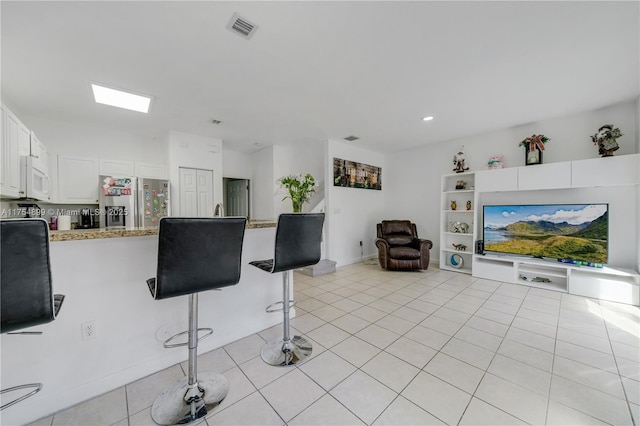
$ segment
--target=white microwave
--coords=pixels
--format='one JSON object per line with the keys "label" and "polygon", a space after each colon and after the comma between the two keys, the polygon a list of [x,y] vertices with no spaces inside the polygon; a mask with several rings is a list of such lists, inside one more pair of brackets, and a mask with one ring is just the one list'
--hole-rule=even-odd
{"label": "white microwave", "polygon": [[47,170],[40,166],[39,162],[34,157],[28,156],[21,156],[21,164],[20,194],[21,198],[25,198],[44,201],[50,201],[51,193],[50,195],[51,183]]}

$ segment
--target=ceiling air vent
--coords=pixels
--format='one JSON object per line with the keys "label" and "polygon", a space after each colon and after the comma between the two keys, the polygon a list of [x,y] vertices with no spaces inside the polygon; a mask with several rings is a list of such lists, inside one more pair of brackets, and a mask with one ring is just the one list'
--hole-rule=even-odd
{"label": "ceiling air vent", "polygon": [[359,137],[352,135],[350,136],[348,136],[343,139],[349,141],[354,141],[360,139]]}
{"label": "ceiling air vent", "polygon": [[241,17],[238,13],[234,13],[226,28],[231,31],[247,39],[251,38],[257,29],[257,26],[253,24],[246,19]]}

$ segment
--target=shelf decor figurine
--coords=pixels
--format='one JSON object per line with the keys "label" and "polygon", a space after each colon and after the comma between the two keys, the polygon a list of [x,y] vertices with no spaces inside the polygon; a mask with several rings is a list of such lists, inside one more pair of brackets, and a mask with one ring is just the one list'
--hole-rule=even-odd
{"label": "shelf decor figurine", "polygon": [[462,190],[466,189],[466,182],[463,180],[459,180],[456,182],[455,189],[458,190]]}
{"label": "shelf decor figurine", "polygon": [[455,233],[468,233],[469,231],[469,225],[466,223],[457,221],[452,224],[450,228],[450,232]]}
{"label": "shelf decor figurine", "polygon": [[456,210],[457,208],[457,204],[455,200],[452,200],[450,204],[451,211],[452,210]]}
{"label": "shelf decor figurine", "polygon": [[316,182],[314,178],[311,174],[307,173],[305,176],[301,175],[291,175],[280,178],[277,182],[281,185],[279,186],[286,188],[289,194],[282,199],[283,201],[288,198],[292,200],[293,213],[301,213],[303,204],[310,200],[311,196],[316,190]]}
{"label": "shelf decor figurine", "polygon": [[457,154],[454,155],[453,160],[454,167],[453,171],[457,173],[461,173],[466,171],[470,169],[469,168],[466,164],[466,160],[464,152],[463,153],[464,146],[462,146],[460,150]]}
{"label": "shelf decor figurine", "polygon": [[520,142],[519,146],[525,146],[525,165],[529,165],[542,164],[542,153],[544,150],[544,144],[551,139],[543,135],[535,135],[535,134],[530,137],[525,138],[524,140]]}
{"label": "shelf decor figurine", "polygon": [[613,156],[613,152],[619,149],[619,146],[615,140],[623,135],[619,128],[614,128],[612,124],[607,124],[600,127],[597,133],[591,136],[593,143],[598,146],[598,153],[603,157]]}
{"label": "shelf decor figurine", "polygon": [[469,199],[466,203],[466,210],[469,211],[471,210],[472,205],[470,200]]}
{"label": "shelf decor figurine", "polygon": [[486,169],[490,170],[493,169],[501,169],[504,167],[503,156],[502,154],[498,154],[493,156],[489,158]]}

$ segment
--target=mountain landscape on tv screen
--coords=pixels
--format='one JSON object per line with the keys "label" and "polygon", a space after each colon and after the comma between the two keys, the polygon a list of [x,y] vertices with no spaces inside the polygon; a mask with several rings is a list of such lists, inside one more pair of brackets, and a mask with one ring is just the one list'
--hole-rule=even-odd
{"label": "mountain landscape on tv screen", "polygon": [[[604,211],[602,215],[592,220],[577,224],[571,224],[567,222],[555,222],[548,220],[518,220],[499,226],[489,224],[485,216],[484,237],[484,246],[486,251],[506,253],[528,256],[559,259],[567,259],[586,262],[601,263],[607,263],[608,215],[607,207],[602,207]],[[515,208],[520,206],[485,206],[490,209],[505,209],[501,214],[505,221],[509,216],[504,213],[511,207]],[[514,211],[513,216],[519,217]]]}

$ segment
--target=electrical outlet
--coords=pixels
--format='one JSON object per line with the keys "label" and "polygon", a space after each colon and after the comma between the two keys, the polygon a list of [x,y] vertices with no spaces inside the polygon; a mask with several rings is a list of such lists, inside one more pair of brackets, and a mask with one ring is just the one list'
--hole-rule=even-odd
{"label": "electrical outlet", "polygon": [[96,322],[95,320],[91,320],[93,321],[89,321],[82,323],[82,339],[85,340],[91,339],[95,338],[97,333]]}

